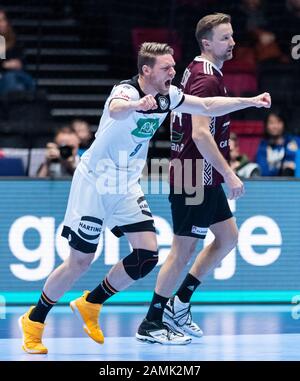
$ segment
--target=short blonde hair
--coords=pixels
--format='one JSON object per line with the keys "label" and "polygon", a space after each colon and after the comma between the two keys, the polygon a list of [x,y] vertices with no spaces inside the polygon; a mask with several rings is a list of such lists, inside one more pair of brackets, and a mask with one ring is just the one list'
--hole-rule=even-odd
{"label": "short blonde hair", "polygon": [[197,25],[195,35],[197,41],[200,47],[201,51],[203,50],[202,39],[206,38],[207,39],[212,39],[213,29],[214,27],[224,23],[231,23],[231,16],[227,14],[219,13],[215,13],[206,16],[200,19]]}
{"label": "short blonde hair", "polygon": [[173,55],[174,51],[172,47],[171,47],[166,43],[148,42],[144,42],[140,47],[138,54],[137,62],[138,72],[139,74],[143,74],[142,66],[147,65],[153,67],[156,61],[156,57],[162,55],[169,54]]}

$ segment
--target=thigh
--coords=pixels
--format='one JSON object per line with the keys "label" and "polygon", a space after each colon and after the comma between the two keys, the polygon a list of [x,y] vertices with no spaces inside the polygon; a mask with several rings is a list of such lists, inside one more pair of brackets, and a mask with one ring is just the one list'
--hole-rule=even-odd
{"label": "thigh", "polygon": [[236,222],[235,217],[231,217],[231,218],[225,220],[214,224],[210,226],[210,229],[214,235],[216,239],[220,241],[221,244],[225,244],[227,242],[231,242],[231,241],[236,239],[238,235],[238,228]]}
{"label": "thigh", "polygon": [[186,205],[186,194],[180,194],[178,195],[171,192],[170,195],[169,200],[171,204],[171,209],[174,235],[183,236],[204,239],[207,233],[208,227],[210,226],[212,217],[215,213],[216,208],[216,204],[214,201],[214,190],[209,189],[205,189],[203,202],[198,205]]}
{"label": "thigh", "polygon": [[92,262],[95,256],[95,253],[86,253],[76,250],[71,247],[70,250],[70,254],[68,258],[66,260],[71,266],[74,265],[83,264],[90,265]]}
{"label": "thigh", "polygon": [[155,233],[154,232],[146,231],[140,231],[142,232],[126,233],[125,234],[133,249],[143,249],[153,251],[157,251],[158,247],[157,246],[157,238]]}
{"label": "thigh", "polygon": [[188,236],[181,236],[174,234],[172,242],[171,251],[172,255],[180,255],[188,256],[192,255],[195,250],[196,246],[198,242],[199,238],[192,237]]}
{"label": "thigh", "polygon": [[105,218],[106,213],[103,206],[102,197],[105,197],[98,194],[95,184],[92,180],[82,174],[78,167],[74,174],[70,191],[67,209],[65,215],[62,236],[68,239],[70,246],[75,249],[87,253],[91,253],[95,252],[100,239],[101,233],[104,228]]}
{"label": "thigh", "polygon": [[211,225],[215,224],[219,222],[225,221],[233,217],[233,215],[230,209],[227,198],[224,191],[222,186],[221,185],[217,188],[216,189],[216,193],[214,199],[215,205],[216,203],[216,208],[211,220]]}
{"label": "thigh", "polygon": [[[141,186],[136,186],[134,192],[131,192],[125,195],[119,200],[115,206],[112,214],[107,222],[107,225],[116,236],[120,236],[125,234],[148,232],[156,233],[153,217],[150,209],[146,199],[140,187]],[[138,237],[141,235],[137,235]]]}

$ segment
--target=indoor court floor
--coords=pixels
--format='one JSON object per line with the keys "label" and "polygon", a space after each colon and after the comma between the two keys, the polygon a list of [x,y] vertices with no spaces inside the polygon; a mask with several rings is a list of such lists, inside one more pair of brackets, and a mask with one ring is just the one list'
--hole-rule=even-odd
{"label": "indoor court floor", "polygon": [[134,336],[137,328],[147,311],[147,306],[107,306],[101,311],[100,323],[106,337],[104,345],[99,345],[86,336],[79,322],[68,306],[58,306],[53,309],[48,317],[44,341],[49,350],[48,355],[34,355],[26,354],[21,348],[21,336],[18,326],[18,317],[26,311],[28,307],[8,307],[5,314],[0,321],[0,361],[137,361],[241,361],[300,361],[300,321],[292,311],[292,306],[286,305],[217,305],[193,306],[193,319],[198,322],[204,332],[204,336],[199,339],[193,339],[192,344],[181,346],[165,346],[158,344],[150,344],[137,341]]}

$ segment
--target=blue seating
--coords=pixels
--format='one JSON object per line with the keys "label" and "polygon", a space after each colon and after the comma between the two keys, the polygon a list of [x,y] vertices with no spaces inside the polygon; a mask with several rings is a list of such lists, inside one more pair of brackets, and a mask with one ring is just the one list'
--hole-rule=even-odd
{"label": "blue seating", "polygon": [[0,161],[0,176],[25,176],[25,172],[22,160],[19,158],[1,158]]}

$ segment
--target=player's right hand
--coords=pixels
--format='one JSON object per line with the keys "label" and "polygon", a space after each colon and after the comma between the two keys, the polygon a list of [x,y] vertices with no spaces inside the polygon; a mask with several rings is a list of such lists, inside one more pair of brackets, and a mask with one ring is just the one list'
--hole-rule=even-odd
{"label": "player's right hand", "polygon": [[228,198],[231,200],[235,200],[239,198],[244,195],[245,191],[244,185],[242,181],[235,175],[233,171],[231,171],[224,175],[224,180],[229,189],[229,191]]}
{"label": "player's right hand", "polygon": [[252,99],[254,102],[254,106],[258,108],[264,107],[266,108],[270,108],[271,106],[271,97],[269,93],[265,92],[265,93],[260,94],[257,96],[252,98]]}
{"label": "player's right hand", "polygon": [[136,110],[139,111],[144,111],[153,110],[157,108],[157,103],[154,97],[150,94],[149,94],[145,96],[138,101],[137,102]]}

